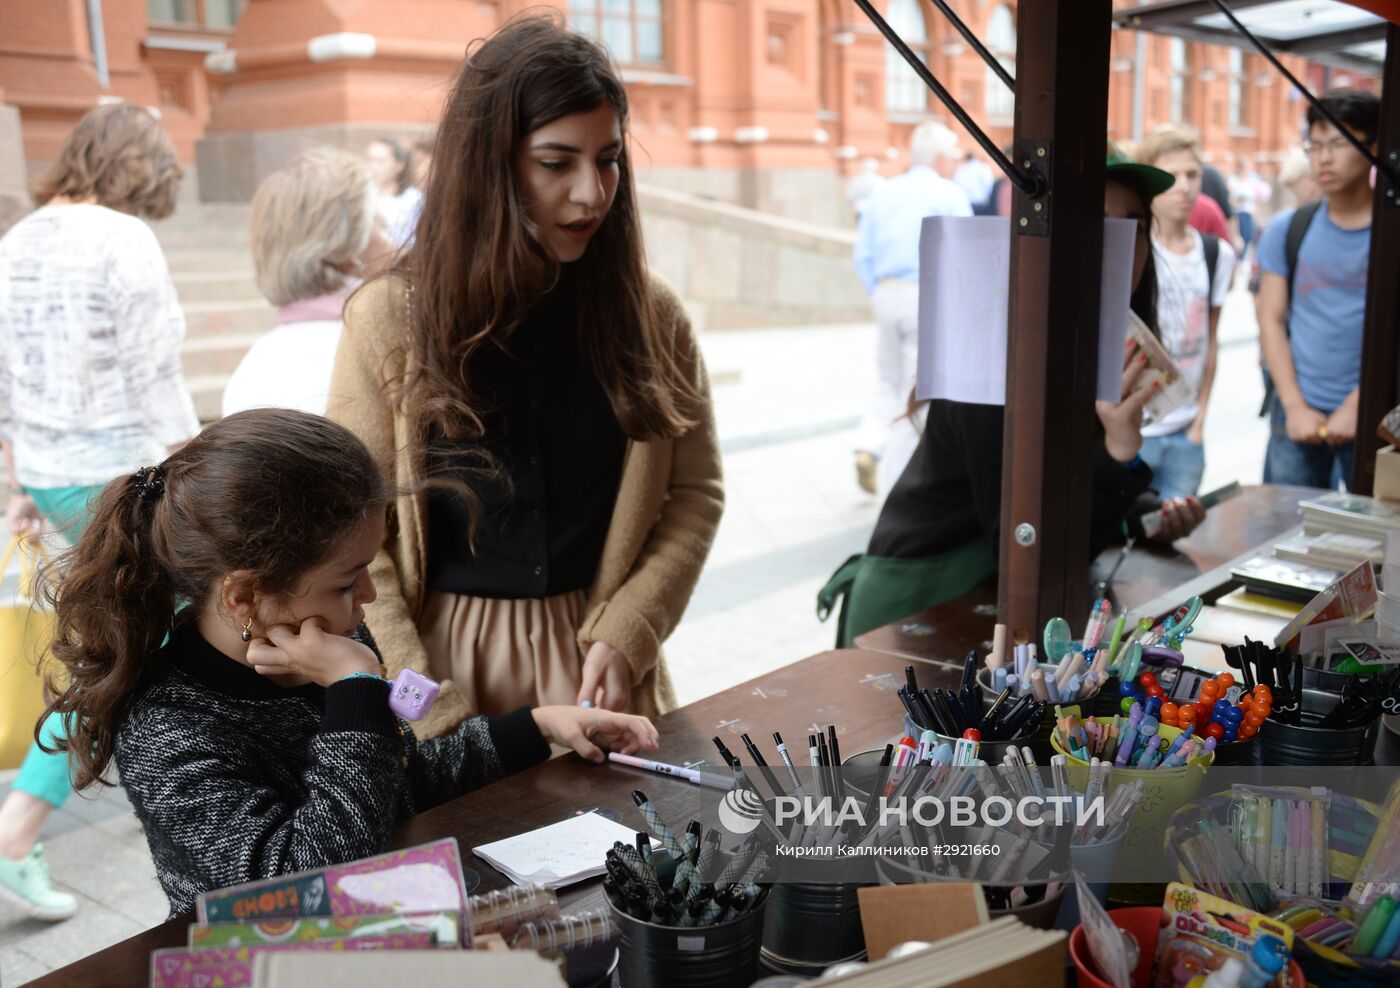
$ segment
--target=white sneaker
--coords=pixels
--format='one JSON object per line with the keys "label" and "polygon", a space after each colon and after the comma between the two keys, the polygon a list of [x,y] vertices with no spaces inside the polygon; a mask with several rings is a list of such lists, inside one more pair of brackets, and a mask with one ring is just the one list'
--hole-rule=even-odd
{"label": "white sneaker", "polygon": [[60,921],[73,916],[77,909],[77,899],[71,894],[57,890],[52,885],[44,858],[42,844],[35,844],[27,858],[15,860],[0,856],[0,897],[13,903],[23,909],[32,917],[49,921]]}

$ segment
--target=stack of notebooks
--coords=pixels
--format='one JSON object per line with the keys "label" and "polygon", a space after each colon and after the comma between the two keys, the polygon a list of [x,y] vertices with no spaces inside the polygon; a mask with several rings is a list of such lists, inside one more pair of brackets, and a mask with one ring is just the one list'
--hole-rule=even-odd
{"label": "stack of notebooks", "polygon": [[[457,840],[449,838],[356,861],[207,892],[196,898],[196,922],[190,927],[187,946],[151,952],[150,988],[208,988],[212,986],[260,986],[255,974],[260,959],[270,954],[315,952],[319,955],[399,951],[405,963],[427,951],[523,945],[533,948],[557,925],[570,927],[573,945],[584,946],[577,931],[606,940],[613,932],[606,922],[578,924],[580,917],[561,916],[556,894],[540,887],[515,888],[469,897]],[[453,969],[465,970],[477,962],[475,957],[462,957]]]}
{"label": "stack of notebooks", "polygon": [[1400,530],[1400,505],[1346,492],[1329,492],[1299,504],[1304,521],[1303,533],[1276,543],[1271,554],[1256,557],[1232,569],[1232,576],[1244,582],[1244,588],[1218,601],[1221,606],[1286,615],[1281,608],[1270,609],[1260,598],[1304,604],[1362,563],[1381,564],[1384,554],[1386,533]]}

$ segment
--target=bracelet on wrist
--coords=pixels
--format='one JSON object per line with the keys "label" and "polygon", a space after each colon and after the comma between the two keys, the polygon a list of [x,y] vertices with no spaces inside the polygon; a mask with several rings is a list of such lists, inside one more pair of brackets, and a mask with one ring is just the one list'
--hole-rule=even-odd
{"label": "bracelet on wrist", "polygon": [[391,682],[384,676],[362,671],[353,672],[341,678],[338,683],[359,679],[369,679],[388,683],[390,687],[388,705],[393,713],[406,720],[417,720],[424,716],[437,698],[441,689],[440,684],[410,669],[403,669]]}

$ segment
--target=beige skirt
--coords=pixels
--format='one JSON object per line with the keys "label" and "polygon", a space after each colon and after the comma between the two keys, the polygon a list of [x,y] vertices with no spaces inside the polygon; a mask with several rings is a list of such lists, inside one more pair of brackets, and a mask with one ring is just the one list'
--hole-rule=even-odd
{"label": "beige skirt", "polygon": [[427,655],[432,676],[440,682],[451,678],[472,714],[502,715],[523,706],[575,705],[581,681],[582,658],[576,636],[584,615],[586,591],[581,590],[542,599],[498,599],[474,597],[434,591],[427,598],[418,628]]}

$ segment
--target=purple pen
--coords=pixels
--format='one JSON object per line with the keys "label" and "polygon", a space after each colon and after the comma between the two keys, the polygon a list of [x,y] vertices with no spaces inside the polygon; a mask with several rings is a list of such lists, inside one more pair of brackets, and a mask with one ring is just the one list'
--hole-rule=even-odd
{"label": "purple pen", "polygon": [[1125,728],[1119,748],[1114,760],[1114,765],[1118,767],[1125,767],[1134,749],[1137,735],[1137,729],[1143,718],[1144,712],[1141,704],[1134,702],[1131,707],[1126,728]]}

